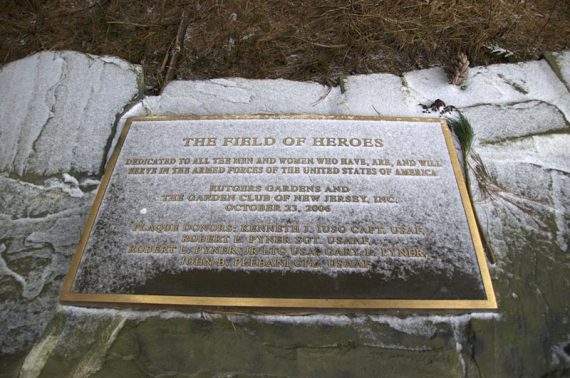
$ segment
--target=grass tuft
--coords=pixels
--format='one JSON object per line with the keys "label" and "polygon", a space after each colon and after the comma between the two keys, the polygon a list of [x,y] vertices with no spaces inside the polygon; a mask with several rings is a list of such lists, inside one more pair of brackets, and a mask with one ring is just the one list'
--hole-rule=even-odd
{"label": "grass tuft", "polygon": [[461,113],[459,111],[459,116],[456,118],[447,118],[448,125],[458,138],[464,157],[468,156],[471,150],[475,134],[469,120]]}

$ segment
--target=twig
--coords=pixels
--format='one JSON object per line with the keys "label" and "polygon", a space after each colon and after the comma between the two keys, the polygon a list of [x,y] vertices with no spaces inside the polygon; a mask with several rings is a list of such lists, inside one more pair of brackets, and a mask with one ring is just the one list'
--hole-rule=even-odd
{"label": "twig", "polygon": [[298,37],[294,36],[293,38],[297,39],[306,43],[312,44],[313,45],[317,47],[333,49],[342,48],[344,48],[348,46],[345,44],[325,44],[314,42]]}
{"label": "twig", "polygon": [[166,86],[172,79],[174,77],[179,56],[184,46],[184,41],[189,22],[188,12],[185,10],[183,10],[174,44],[171,50],[170,56],[170,60],[165,78],[161,88],[161,93]]}
{"label": "twig", "polygon": [[[474,173],[479,187],[479,191],[483,199],[489,198],[494,201],[503,201],[517,208],[532,220],[538,227],[542,229],[546,228],[546,225],[541,221],[529,210],[522,206],[519,202],[531,203],[533,205],[544,205],[543,203],[521,195],[512,193],[503,187],[494,182],[490,177],[479,155],[471,151],[470,156],[475,162],[474,166],[469,162],[469,166]],[[513,212],[507,207],[511,213]]]}
{"label": "twig", "polygon": [[107,24],[117,24],[133,26],[140,27],[154,27],[161,26],[163,25],[157,24],[145,24],[135,23],[123,21],[107,21]]}
{"label": "twig", "polygon": [[325,99],[331,92],[333,87],[330,85],[325,85],[327,86],[327,90],[325,91],[323,95],[320,96],[316,101],[311,104],[313,107],[317,105]]}
{"label": "twig", "polygon": [[[489,260],[492,264],[496,264],[497,260],[496,255],[492,246],[488,239],[488,236],[485,232],[480,222],[475,206],[473,204],[472,208],[477,227],[480,231],[480,235],[483,246]],[[469,197],[473,202],[473,195],[471,189],[471,183],[469,171],[468,169],[469,165],[468,160],[469,156],[469,152],[462,149],[463,161],[465,176],[466,186]]]}
{"label": "twig", "polygon": [[345,44],[323,44],[309,41],[309,43],[311,43],[315,46],[317,47],[334,49],[339,48],[343,48],[348,46]]}

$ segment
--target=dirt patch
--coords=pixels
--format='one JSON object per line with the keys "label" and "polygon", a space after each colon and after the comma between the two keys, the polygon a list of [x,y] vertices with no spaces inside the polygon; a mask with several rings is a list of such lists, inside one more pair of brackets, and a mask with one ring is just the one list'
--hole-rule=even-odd
{"label": "dirt patch", "polygon": [[396,0],[389,1],[349,0],[266,1],[244,0],[179,1],[151,0],[132,1],[124,0],[2,0],[0,4],[0,61],[4,63],[47,49],[69,49],[96,54],[115,55],[144,66],[148,93],[155,93],[164,79],[167,57],[175,38],[183,9],[187,10],[190,18],[185,40],[186,44],[179,60],[177,75],[178,79],[196,79],[237,76],[249,78],[282,78],[323,82],[342,74],[386,72],[397,74],[407,71],[437,65],[447,65],[459,50],[467,52],[472,65],[520,61],[538,58],[542,52],[570,48],[570,8],[565,0],[502,0],[484,0],[475,2]]}

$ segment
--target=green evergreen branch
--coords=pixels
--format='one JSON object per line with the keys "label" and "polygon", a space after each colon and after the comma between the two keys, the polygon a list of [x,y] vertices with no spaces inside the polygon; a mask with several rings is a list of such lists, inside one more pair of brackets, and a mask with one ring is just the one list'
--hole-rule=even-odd
{"label": "green evergreen branch", "polygon": [[[473,205],[474,200],[471,189],[471,184],[468,160],[474,140],[475,134],[470,122],[461,112],[457,111],[459,114],[459,118],[447,118],[448,124],[451,129],[458,139],[462,152],[463,168],[468,194]],[[492,264],[496,264],[496,256],[488,238],[482,227],[474,205],[472,207],[476,223],[479,230],[484,249],[489,260]]]}

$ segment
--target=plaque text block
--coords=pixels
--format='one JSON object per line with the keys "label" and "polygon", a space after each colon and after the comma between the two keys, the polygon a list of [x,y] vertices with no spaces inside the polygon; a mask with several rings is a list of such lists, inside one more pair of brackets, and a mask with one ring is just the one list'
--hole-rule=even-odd
{"label": "plaque text block", "polygon": [[101,184],[61,296],[63,303],[148,304],[281,308],[347,308],[480,309],[497,307],[481,243],[449,130],[442,119],[333,116],[132,117],[126,124]]}

